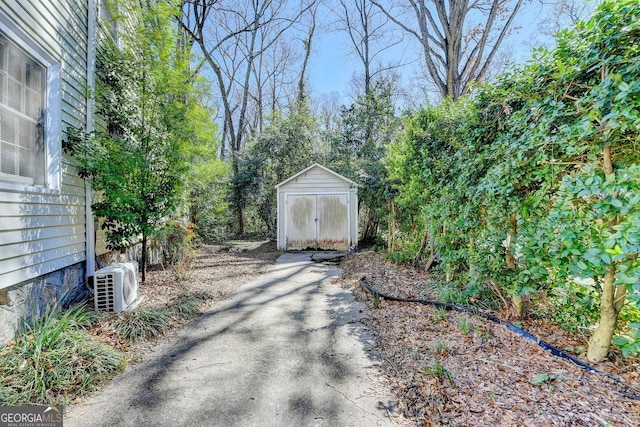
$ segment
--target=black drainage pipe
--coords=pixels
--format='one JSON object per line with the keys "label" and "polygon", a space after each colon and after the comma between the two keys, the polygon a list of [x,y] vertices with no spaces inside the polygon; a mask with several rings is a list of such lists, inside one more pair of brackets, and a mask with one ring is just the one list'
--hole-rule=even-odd
{"label": "black drainage pipe", "polygon": [[615,391],[625,397],[635,400],[640,400],[640,391],[639,391],[624,383],[613,375],[597,369],[585,363],[564,351],[538,338],[523,330],[515,325],[489,313],[481,311],[474,307],[470,306],[449,303],[433,300],[418,299],[397,297],[380,292],[375,289],[367,282],[366,277],[362,277],[360,280],[361,287],[368,292],[377,297],[381,297],[387,300],[392,301],[414,303],[433,306],[445,309],[451,311],[463,312],[485,318],[498,324],[503,325],[512,331],[530,340],[535,342],[542,348],[549,351],[553,355],[570,361],[587,372],[593,373],[607,378],[615,382],[618,388]]}

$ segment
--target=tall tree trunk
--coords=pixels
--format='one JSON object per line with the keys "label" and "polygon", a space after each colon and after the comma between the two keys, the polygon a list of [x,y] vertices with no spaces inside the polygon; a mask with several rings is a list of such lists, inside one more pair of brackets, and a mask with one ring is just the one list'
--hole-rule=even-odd
{"label": "tall tree trunk", "polygon": [[[453,280],[453,274],[449,271],[448,270],[445,274],[445,281],[449,282],[449,281]],[[447,234],[447,232],[446,225],[443,225],[442,228],[442,235],[443,239],[446,238]],[[451,264],[447,264],[447,267],[451,268]]]}
{"label": "tall tree trunk", "polygon": [[390,200],[387,205],[388,210],[389,214],[389,224],[388,229],[389,227],[388,234],[389,234],[387,250],[391,252],[395,250],[396,228],[396,224],[395,205],[393,201],[394,200]]}
{"label": "tall tree trunk", "polygon": [[[243,211],[242,207],[243,205],[242,200],[244,196],[243,195],[240,186],[234,185],[233,191],[235,200],[234,207],[236,215],[236,223],[237,231],[238,235],[244,235],[244,224]],[[238,163],[235,152],[232,152],[232,158],[233,176],[237,177],[239,172],[239,168]]]}
{"label": "tall tree trunk", "polygon": [[142,280],[141,279],[142,284],[145,284],[146,280],[147,262],[147,237],[146,233],[143,233],[142,240],[141,266]]}
{"label": "tall tree trunk", "polygon": [[[413,266],[418,266],[421,258],[424,253],[426,248],[429,243],[429,233],[425,232],[422,239],[421,244],[419,249],[415,255],[413,261]],[[430,244],[430,255],[427,261],[424,266],[426,272],[428,271],[435,259],[434,249],[432,244]]]}
{"label": "tall tree trunk", "polygon": [[[468,247],[468,277],[471,278],[472,273],[475,267],[475,266],[472,260],[472,257],[475,251],[475,239],[474,237],[470,237]],[[472,236],[474,235],[472,230]]]}
{"label": "tall tree trunk", "polygon": [[589,346],[587,354],[588,361],[597,362],[601,361],[607,357],[617,322],[618,315],[623,305],[626,294],[626,286],[621,286],[615,287],[615,279],[616,267],[613,263],[603,278],[603,287],[600,306],[600,315],[598,327],[594,332],[589,341]]}
{"label": "tall tree trunk", "polygon": [[[195,204],[193,203],[189,203],[188,207],[189,211],[189,221],[194,225],[197,227],[199,225],[198,216],[198,212]],[[197,190],[192,190],[190,193],[190,200],[196,200],[198,199],[199,191]]]}
{"label": "tall tree trunk", "polygon": [[304,45],[304,57],[298,83],[298,97],[297,95],[298,102],[302,104],[307,95],[307,91],[305,86],[306,82],[306,73],[309,61],[312,51],[312,45],[313,39],[316,29],[316,18],[317,6],[311,10],[311,21],[310,26],[308,32],[308,37],[303,41]]}
{"label": "tall tree trunk", "polygon": [[[597,362],[601,361],[607,357],[613,335],[616,327],[618,316],[624,304],[627,291],[625,285],[615,286],[616,265],[613,261],[603,279],[603,286],[600,304],[599,324],[590,339],[587,355],[588,360],[592,362]],[[603,169],[604,173],[607,178],[614,172],[610,145],[603,148]],[[618,221],[614,221],[610,226],[614,227]]]}
{"label": "tall tree trunk", "polygon": [[[515,18],[525,0],[510,2],[495,0],[479,2],[461,1],[439,1],[409,0],[401,2],[391,2],[383,4],[377,0],[368,0],[381,10],[389,19],[421,44],[426,71],[442,97],[451,96],[454,100],[466,94],[474,82],[484,80],[502,43],[509,33]],[[412,26],[410,16],[416,18]]]}

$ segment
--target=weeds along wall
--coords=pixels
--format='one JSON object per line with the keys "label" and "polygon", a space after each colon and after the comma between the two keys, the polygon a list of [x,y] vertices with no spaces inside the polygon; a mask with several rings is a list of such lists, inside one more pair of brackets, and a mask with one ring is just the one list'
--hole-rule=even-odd
{"label": "weeds along wall", "polygon": [[[603,2],[591,20],[559,34],[553,51],[538,50],[529,64],[501,75],[495,83],[481,88],[471,100],[446,101],[415,114],[407,121],[403,138],[390,148],[386,164],[395,190],[393,221],[407,251],[396,255],[400,259],[414,258],[417,252],[432,247],[445,277],[463,284],[461,300],[485,294],[512,306],[519,315],[524,309],[521,297],[568,287],[577,279],[587,280],[595,290],[592,304],[600,309],[597,318],[599,329],[614,328],[621,312],[626,326],[617,342],[631,352],[639,350],[634,338],[640,323],[633,311],[640,301],[640,149],[638,138],[640,124],[640,6],[634,1]],[[590,352],[602,340],[607,348],[612,336],[595,332],[591,340],[589,359],[600,359]]]}

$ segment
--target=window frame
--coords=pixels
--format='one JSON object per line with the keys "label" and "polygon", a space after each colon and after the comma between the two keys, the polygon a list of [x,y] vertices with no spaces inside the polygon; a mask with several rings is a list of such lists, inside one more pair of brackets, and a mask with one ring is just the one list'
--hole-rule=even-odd
{"label": "window frame", "polygon": [[4,175],[0,180],[0,190],[19,192],[46,193],[59,194],[61,189],[61,158],[62,154],[61,139],[61,62],[25,31],[0,9],[0,29],[6,38],[18,46],[28,55],[43,66],[45,71],[44,108],[44,186],[21,182],[18,176],[14,181],[10,175]]}

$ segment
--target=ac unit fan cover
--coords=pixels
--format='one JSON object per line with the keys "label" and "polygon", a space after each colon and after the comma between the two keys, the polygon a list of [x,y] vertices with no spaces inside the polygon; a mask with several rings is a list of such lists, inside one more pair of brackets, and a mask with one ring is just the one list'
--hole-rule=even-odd
{"label": "ac unit fan cover", "polygon": [[125,304],[128,305],[132,303],[136,299],[138,295],[138,290],[137,263],[131,262],[122,264],[125,268],[125,272],[123,280],[123,293]]}

